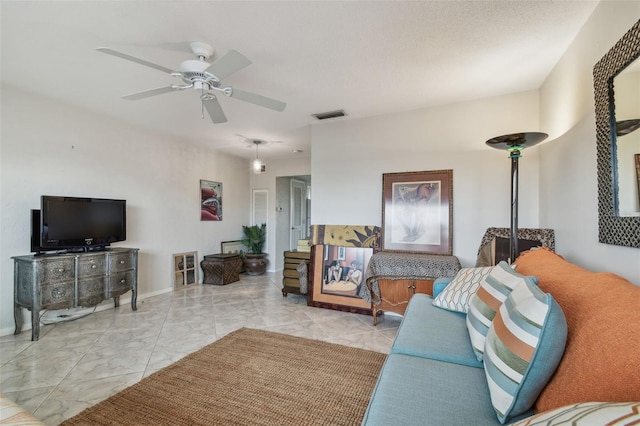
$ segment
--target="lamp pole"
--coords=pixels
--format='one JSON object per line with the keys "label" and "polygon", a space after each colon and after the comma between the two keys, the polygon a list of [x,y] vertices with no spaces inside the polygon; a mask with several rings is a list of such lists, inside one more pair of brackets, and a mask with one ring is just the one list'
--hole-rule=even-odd
{"label": "lamp pole", "polygon": [[511,209],[510,232],[510,257],[509,261],[510,263],[514,261],[519,253],[518,248],[518,240],[517,236],[518,224],[518,167],[519,159],[522,155],[520,150],[524,148],[517,145],[509,149],[511,164]]}
{"label": "lamp pole", "polygon": [[538,132],[526,132],[499,136],[486,141],[486,144],[494,148],[508,151],[511,162],[511,212],[510,235],[510,255],[509,262],[513,263],[519,254],[518,245],[518,163],[521,156],[521,151],[527,147],[531,147],[541,142],[549,136],[547,134]]}

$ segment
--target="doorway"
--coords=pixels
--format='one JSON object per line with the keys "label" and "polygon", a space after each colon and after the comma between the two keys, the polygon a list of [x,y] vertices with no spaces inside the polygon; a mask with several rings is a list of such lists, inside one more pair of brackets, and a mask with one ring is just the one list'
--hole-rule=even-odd
{"label": "doorway", "polygon": [[311,175],[299,175],[297,176],[290,176],[276,177],[276,192],[275,196],[276,204],[275,208],[276,212],[276,242],[275,246],[276,252],[274,256],[271,260],[275,266],[275,270],[283,269],[283,252],[296,249],[298,240],[310,237],[311,187]]}
{"label": "doorway", "polygon": [[290,182],[290,238],[290,250],[295,250],[299,240],[307,237],[308,228],[307,219],[307,185],[304,181],[293,178]]}

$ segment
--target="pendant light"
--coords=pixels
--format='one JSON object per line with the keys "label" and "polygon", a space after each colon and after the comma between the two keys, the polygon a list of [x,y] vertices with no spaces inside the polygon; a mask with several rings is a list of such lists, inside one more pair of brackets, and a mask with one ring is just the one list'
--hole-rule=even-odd
{"label": "pendant light", "polygon": [[254,161],[253,162],[253,172],[256,174],[264,173],[266,170],[266,166],[263,161],[260,160],[259,155],[259,145],[263,143],[262,142],[261,140],[253,140],[253,142],[256,146],[256,157]]}

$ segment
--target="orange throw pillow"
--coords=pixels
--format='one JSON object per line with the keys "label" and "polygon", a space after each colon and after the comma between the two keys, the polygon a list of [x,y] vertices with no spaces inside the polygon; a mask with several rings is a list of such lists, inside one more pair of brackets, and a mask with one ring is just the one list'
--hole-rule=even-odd
{"label": "orange throw pillow", "polygon": [[539,287],[544,291],[552,294],[563,310],[567,320],[568,334],[565,352],[556,372],[540,395],[535,406],[536,412],[546,411],[573,403],[590,401],[609,402],[621,402],[640,401],[640,288],[621,277],[611,273],[594,273],[566,261],[560,256],[546,249],[539,249],[523,253],[516,261],[518,272],[525,275],[533,275],[539,278]]}

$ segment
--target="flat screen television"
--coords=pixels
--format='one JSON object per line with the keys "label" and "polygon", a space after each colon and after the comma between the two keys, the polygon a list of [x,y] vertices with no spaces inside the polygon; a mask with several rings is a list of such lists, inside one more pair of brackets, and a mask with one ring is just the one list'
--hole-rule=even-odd
{"label": "flat screen television", "polygon": [[[34,247],[35,241],[32,235],[32,250],[37,252],[66,250],[77,251],[87,251],[105,248],[112,243],[126,240],[126,200],[56,196],[41,196],[40,227],[38,231],[39,239],[38,247]],[[32,222],[34,214],[32,211]]]}

